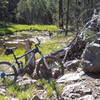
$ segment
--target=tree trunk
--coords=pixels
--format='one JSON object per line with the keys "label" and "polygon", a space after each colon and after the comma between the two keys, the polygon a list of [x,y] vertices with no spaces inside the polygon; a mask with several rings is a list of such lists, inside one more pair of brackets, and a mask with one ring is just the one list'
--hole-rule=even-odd
{"label": "tree trunk", "polygon": [[94,6],[94,0],[91,0],[91,8],[95,7]]}
{"label": "tree trunk", "polygon": [[[78,23],[78,13],[77,15],[78,11],[76,9],[76,17],[75,15],[76,19],[76,25],[77,33],[79,28]],[[80,6],[78,4],[78,0],[76,0],[76,7]]]}
{"label": "tree trunk", "polygon": [[69,19],[69,10],[70,4],[70,0],[67,0],[67,7],[66,20],[66,30],[65,35],[66,37],[68,33],[68,29]]}
{"label": "tree trunk", "polygon": [[62,30],[63,26],[63,0],[59,0],[59,28],[61,28]]}
{"label": "tree trunk", "polygon": [[84,0],[84,8],[83,9],[87,8],[86,7],[86,0]]}

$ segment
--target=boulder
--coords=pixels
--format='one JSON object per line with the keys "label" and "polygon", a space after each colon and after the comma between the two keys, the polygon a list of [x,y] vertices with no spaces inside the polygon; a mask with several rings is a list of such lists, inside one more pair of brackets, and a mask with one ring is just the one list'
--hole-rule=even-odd
{"label": "boulder", "polygon": [[56,81],[56,82],[60,84],[61,82],[61,84],[64,83],[76,82],[81,80],[81,78],[84,74],[82,71],[78,73],[78,72],[69,73],[65,74],[60,78]]}
{"label": "boulder", "polygon": [[100,39],[97,40],[87,45],[85,50],[84,51],[82,55],[81,65],[85,72],[98,73],[100,73]]}
{"label": "boulder", "polygon": [[[95,100],[93,99],[94,98],[92,94],[92,90],[89,88],[85,84],[82,84],[82,82],[78,82],[78,83],[71,84],[64,87],[63,90],[62,94],[61,95],[62,97],[65,98],[64,100]],[[88,97],[89,97],[89,98]],[[66,98],[67,98],[67,99]],[[83,98],[83,99],[82,99]],[[87,98],[88,98],[88,99]]]}
{"label": "boulder", "polygon": [[80,60],[76,59],[75,60],[71,60],[64,63],[64,65],[65,71],[70,70],[74,70],[75,72],[80,65]]}
{"label": "boulder", "polygon": [[76,100],[95,100],[95,98],[91,95],[87,95],[82,97],[81,97],[78,99]]}

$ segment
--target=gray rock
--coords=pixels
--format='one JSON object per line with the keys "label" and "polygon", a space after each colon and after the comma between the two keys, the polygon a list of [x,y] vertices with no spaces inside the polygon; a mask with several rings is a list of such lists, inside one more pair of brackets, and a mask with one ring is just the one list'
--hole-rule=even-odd
{"label": "gray rock", "polygon": [[100,71],[100,46],[99,42],[100,44],[100,39],[96,40],[96,41],[89,44],[87,46],[82,55],[81,67],[82,66],[84,70],[84,71],[89,72],[95,73],[99,73]]}
{"label": "gray rock", "polygon": [[5,89],[0,88],[0,95],[5,95],[6,91]]}
{"label": "gray rock", "polygon": [[100,98],[96,98],[95,100],[100,100]]}
{"label": "gray rock", "polygon": [[78,99],[76,100],[95,100],[95,98],[91,95],[86,95],[82,97],[81,97]]}
{"label": "gray rock", "polygon": [[74,88],[80,86],[81,85],[81,81],[80,83],[77,83],[69,85],[64,87],[62,91],[63,91],[62,94],[64,96],[69,96],[70,93],[73,93]]}
{"label": "gray rock", "polygon": [[29,85],[36,82],[38,80],[34,80],[29,77],[20,77],[17,81],[18,85],[21,86]]}
{"label": "gray rock", "polygon": [[80,97],[80,94],[76,93],[70,93],[69,96],[69,98],[74,99]]}
{"label": "gray rock", "polygon": [[68,83],[74,81],[74,82],[77,81],[81,80],[82,73],[73,72],[73,73],[64,74],[62,77],[57,80],[57,83]]}
{"label": "gray rock", "polygon": [[78,68],[80,64],[80,60],[73,60],[69,61],[68,60],[65,64],[64,62],[65,71],[67,69],[68,70],[72,70],[76,71],[77,70],[77,66]]}
{"label": "gray rock", "polygon": [[19,100],[16,98],[11,98],[11,100]]}
{"label": "gray rock", "polygon": [[[86,86],[87,85],[82,84],[82,82],[77,82],[79,83],[72,84],[64,87],[63,90],[62,94],[61,94],[63,98],[70,98],[68,99],[71,100],[78,100],[78,97],[79,98],[83,97],[86,98],[83,96],[92,95],[92,91],[91,89]],[[95,99],[81,99],[83,100],[93,100]],[[92,96],[92,97],[93,97],[94,96]],[[89,98],[90,98],[90,97],[89,96]],[[67,99],[65,99],[65,100],[66,100]],[[80,100],[82,100],[80,99],[79,99]]]}
{"label": "gray rock", "polygon": [[36,96],[31,100],[44,100],[46,99],[41,99],[37,96]]}
{"label": "gray rock", "polygon": [[[0,97],[0,100],[20,100],[17,98],[15,98],[9,95],[10,96],[7,96],[2,99]],[[27,98],[27,100],[28,100],[28,99]]]}

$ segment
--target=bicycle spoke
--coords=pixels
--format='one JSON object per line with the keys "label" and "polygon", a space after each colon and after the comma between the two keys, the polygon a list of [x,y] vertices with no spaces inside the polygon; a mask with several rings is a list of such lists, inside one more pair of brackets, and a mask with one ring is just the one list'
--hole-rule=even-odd
{"label": "bicycle spoke", "polygon": [[11,69],[11,66],[8,67],[8,68],[3,71],[3,73],[7,72],[10,67]]}

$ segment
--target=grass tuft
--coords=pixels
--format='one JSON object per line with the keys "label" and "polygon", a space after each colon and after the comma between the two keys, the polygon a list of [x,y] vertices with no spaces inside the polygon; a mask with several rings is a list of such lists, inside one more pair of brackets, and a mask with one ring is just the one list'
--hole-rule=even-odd
{"label": "grass tuft", "polygon": [[16,84],[12,84],[14,85],[8,87],[6,93],[6,95],[10,95],[10,96],[18,98],[20,100],[31,99],[34,95],[35,91],[36,93],[36,89],[34,85],[35,84],[28,85],[27,87],[23,88],[19,86],[19,85],[15,83]]}
{"label": "grass tuft", "polygon": [[57,84],[55,80],[51,79],[49,81],[44,79],[39,79],[37,82],[38,85],[42,85],[43,87],[46,91],[48,97],[51,98],[53,95],[53,91],[55,91],[58,97],[59,96],[60,96],[63,88],[65,85],[64,84],[62,85]]}

